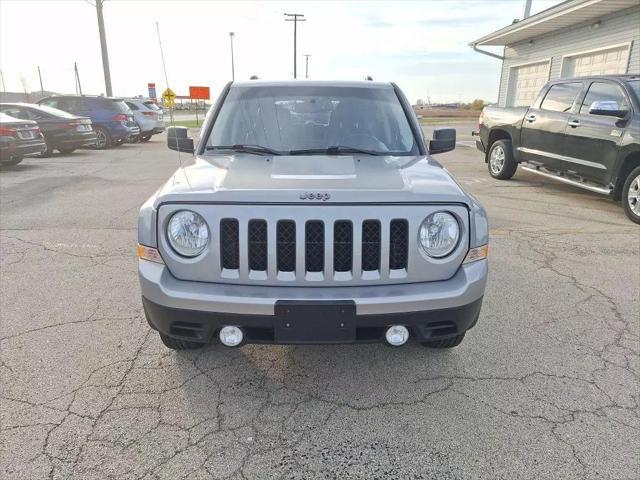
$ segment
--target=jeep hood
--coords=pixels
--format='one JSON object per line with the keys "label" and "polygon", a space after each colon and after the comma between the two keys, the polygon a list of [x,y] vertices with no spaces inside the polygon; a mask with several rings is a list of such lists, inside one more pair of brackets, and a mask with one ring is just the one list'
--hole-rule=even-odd
{"label": "jeep hood", "polygon": [[[261,156],[241,153],[230,155],[208,155],[196,157],[191,165],[181,167],[157,193],[154,203],[156,207],[162,203],[182,202],[261,203],[302,203],[306,204],[359,203],[461,203],[471,206],[473,202],[438,162],[427,156],[398,157],[390,156],[385,157],[364,155],[329,156],[321,155],[293,156]],[[317,192],[322,194],[320,199],[316,199]]]}

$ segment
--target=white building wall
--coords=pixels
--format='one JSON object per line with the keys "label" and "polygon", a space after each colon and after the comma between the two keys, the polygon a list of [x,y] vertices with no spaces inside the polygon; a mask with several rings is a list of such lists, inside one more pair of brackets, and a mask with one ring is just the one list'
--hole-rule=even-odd
{"label": "white building wall", "polygon": [[602,18],[597,28],[593,26],[595,20],[563,31],[551,33],[534,39],[531,44],[528,40],[505,48],[498,102],[500,106],[506,106],[508,100],[514,97],[508,93],[510,83],[513,89],[513,79],[509,77],[514,66],[545,61],[550,61],[549,80],[560,78],[563,59],[567,55],[594,50],[611,46],[629,44],[630,52],[628,59],[627,73],[640,74],[640,5]]}

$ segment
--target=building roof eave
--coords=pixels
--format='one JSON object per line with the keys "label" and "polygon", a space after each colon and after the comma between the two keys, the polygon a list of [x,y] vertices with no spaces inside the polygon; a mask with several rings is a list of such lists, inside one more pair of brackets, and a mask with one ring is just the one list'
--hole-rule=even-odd
{"label": "building roof eave", "polygon": [[585,22],[598,19],[604,16],[639,5],[638,0],[568,0],[480,38],[470,43],[469,46],[505,46],[523,41],[561,29],[570,27]]}

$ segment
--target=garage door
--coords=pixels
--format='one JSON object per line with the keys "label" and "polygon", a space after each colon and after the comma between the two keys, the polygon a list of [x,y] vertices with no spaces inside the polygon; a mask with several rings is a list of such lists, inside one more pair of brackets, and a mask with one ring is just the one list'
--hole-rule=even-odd
{"label": "garage door", "polygon": [[545,62],[530,64],[512,68],[510,73],[509,90],[510,93],[509,98],[508,105],[513,106],[529,106],[533,103],[542,87],[548,81],[549,75],[549,64],[546,60]]}
{"label": "garage door", "polygon": [[609,49],[572,56],[564,58],[562,70],[563,77],[569,77],[598,75],[621,74],[626,73],[628,60],[628,46],[622,46]]}

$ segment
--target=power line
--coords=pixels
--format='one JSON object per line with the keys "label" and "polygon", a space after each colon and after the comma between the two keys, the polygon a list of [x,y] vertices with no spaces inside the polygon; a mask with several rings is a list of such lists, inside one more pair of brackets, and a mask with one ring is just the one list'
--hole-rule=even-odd
{"label": "power line", "polygon": [[297,14],[285,13],[284,15],[289,18],[285,19],[285,21],[290,21],[294,22],[294,28],[293,51],[293,63],[294,67],[293,74],[293,78],[296,79],[297,77],[297,23],[300,22],[306,21],[303,14]]}

